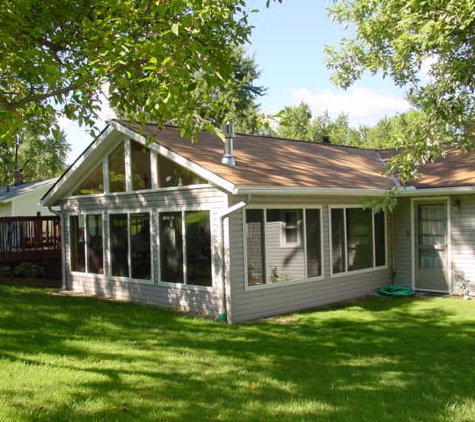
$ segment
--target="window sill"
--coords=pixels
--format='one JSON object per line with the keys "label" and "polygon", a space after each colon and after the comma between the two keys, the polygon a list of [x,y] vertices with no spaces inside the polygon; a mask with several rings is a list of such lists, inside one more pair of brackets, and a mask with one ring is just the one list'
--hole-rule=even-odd
{"label": "window sill", "polygon": [[262,290],[281,287],[290,286],[291,286],[319,281],[323,280],[325,278],[322,276],[299,280],[297,280],[289,282],[278,282],[267,284],[260,284],[251,286],[247,285],[246,285],[244,290],[247,291]]}
{"label": "window sill", "polygon": [[387,265],[383,265],[385,266],[381,266],[369,268],[358,270],[344,272],[340,273],[330,274],[330,278],[335,278],[348,277],[348,276],[361,274],[373,272],[378,271],[385,270],[389,269]]}
{"label": "window sill", "polygon": [[159,281],[156,285],[163,287],[172,288],[179,290],[193,291],[201,291],[210,292],[213,290],[213,286],[204,286],[188,284],[171,282]]}
{"label": "window sill", "polygon": [[141,284],[152,285],[154,284],[153,280],[149,280],[132,278],[127,277],[115,276],[111,276],[107,279],[113,282],[127,283],[132,284]]}
{"label": "window sill", "polygon": [[70,274],[73,276],[77,276],[93,278],[100,278],[104,279],[106,278],[104,274],[89,273],[78,271],[70,271]]}

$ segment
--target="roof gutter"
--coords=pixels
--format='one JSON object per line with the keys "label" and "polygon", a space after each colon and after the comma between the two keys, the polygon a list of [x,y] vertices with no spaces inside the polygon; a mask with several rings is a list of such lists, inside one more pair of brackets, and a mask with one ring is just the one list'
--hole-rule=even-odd
{"label": "roof gutter", "polygon": [[401,195],[406,196],[419,196],[442,195],[465,194],[475,193],[475,186],[467,186],[463,187],[454,187],[434,188],[418,189],[414,187],[408,187],[402,190]]}
{"label": "roof gutter", "polygon": [[375,189],[353,188],[324,188],[302,187],[286,187],[278,186],[268,187],[238,186],[231,192],[235,195],[251,195],[249,194],[266,195],[274,194],[281,195],[287,195],[292,196],[309,194],[323,196],[327,195],[330,196],[379,196],[384,194],[388,190],[384,189]]}

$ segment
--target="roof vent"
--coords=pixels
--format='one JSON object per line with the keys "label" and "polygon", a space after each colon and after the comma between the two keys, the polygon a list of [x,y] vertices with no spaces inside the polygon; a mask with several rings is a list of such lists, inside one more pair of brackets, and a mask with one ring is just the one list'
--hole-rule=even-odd
{"label": "roof vent", "polygon": [[223,125],[223,132],[225,136],[224,149],[224,154],[221,162],[226,165],[231,166],[236,166],[234,154],[234,139],[235,135],[234,128],[234,123],[228,122]]}
{"label": "roof vent", "polygon": [[331,144],[330,137],[329,135],[323,135],[322,138],[322,142],[327,144]]}

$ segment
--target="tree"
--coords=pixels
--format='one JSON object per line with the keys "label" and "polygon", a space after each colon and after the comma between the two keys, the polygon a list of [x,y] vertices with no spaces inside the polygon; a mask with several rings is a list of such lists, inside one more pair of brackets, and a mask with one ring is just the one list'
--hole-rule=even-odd
{"label": "tree", "polygon": [[56,136],[46,135],[36,131],[31,131],[23,130],[15,136],[14,142],[10,144],[0,142],[0,154],[2,158],[0,162],[0,185],[6,185],[14,183],[14,171],[20,167],[23,171],[25,181],[39,180],[48,178],[58,176],[65,170],[66,164],[67,154],[69,150],[69,145],[66,141],[65,135],[61,130]]}
{"label": "tree", "polygon": [[[222,86],[212,88],[207,85],[204,74],[199,75],[201,83],[199,88],[194,91],[194,95],[200,106],[197,112],[201,118],[219,128],[226,122],[230,121],[234,123],[236,132],[247,133],[259,133],[262,127],[262,117],[257,102],[257,98],[265,94],[266,88],[257,85],[256,81],[260,75],[254,57],[245,55],[245,49],[241,46],[236,46],[232,53],[232,57],[229,58],[232,65],[232,77],[223,82]],[[116,114],[121,117],[137,121],[137,112],[126,115],[115,109]],[[168,123],[179,124],[176,119],[171,119]],[[154,120],[153,116],[146,115],[148,120]]]}
{"label": "tree", "polygon": [[[339,87],[348,88],[367,71],[374,74],[379,72],[385,77],[391,77],[396,85],[407,89],[410,100],[425,113],[426,117],[422,125],[401,151],[405,157],[399,157],[388,170],[397,172],[405,178],[415,178],[417,165],[441,155],[447,144],[462,148],[475,148],[474,118],[475,114],[475,79],[472,72],[475,67],[475,3],[470,1],[448,0],[415,1],[399,0],[336,0],[330,9],[330,16],[355,30],[355,38],[341,40],[339,46],[327,49],[327,64],[334,72],[333,80]],[[421,77],[422,65],[429,66],[429,80]],[[447,125],[452,129],[447,132]]]}
{"label": "tree", "polygon": [[348,115],[342,113],[333,120],[327,110],[322,114],[313,118],[312,113],[308,104],[302,102],[297,106],[286,106],[278,115],[279,121],[279,125],[276,130],[276,134],[280,137],[317,142],[321,142],[324,136],[329,136],[332,143],[340,145],[355,145],[358,139],[356,131],[349,126]]}
{"label": "tree", "polygon": [[111,106],[125,115],[134,113],[141,121],[151,116],[160,124],[175,118],[188,134],[194,127],[206,125],[199,113],[201,98],[194,94],[205,91],[211,92],[233,76],[233,49],[247,40],[251,30],[245,0],[115,0],[43,0],[27,1],[11,0],[0,3],[0,137],[11,144],[15,134],[32,127],[32,120],[48,121],[60,115],[92,127],[99,107],[101,91],[106,82],[110,84],[108,95]]}

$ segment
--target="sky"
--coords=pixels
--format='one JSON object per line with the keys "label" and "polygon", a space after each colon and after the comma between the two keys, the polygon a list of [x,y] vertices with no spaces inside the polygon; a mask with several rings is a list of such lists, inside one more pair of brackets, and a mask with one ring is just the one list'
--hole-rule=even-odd
{"label": "sky", "polygon": [[[372,125],[385,116],[391,116],[409,109],[404,92],[393,85],[390,80],[384,80],[379,76],[366,75],[352,87],[345,91],[337,88],[332,84],[330,71],[326,68],[323,51],[326,45],[335,45],[343,36],[352,36],[328,17],[326,9],[330,2],[322,0],[283,0],[283,4],[275,3],[266,9],[264,0],[248,0],[249,10],[258,8],[260,13],[253,13],[250,21],[254,28],[247,51],[254,56],[261,74],[257,84],[267,88],[266,95],[260,99],[261,109],[265,114],[275,114],[286,106],[297,105],[304,100],[311,108],[314,116],[321,114],[326,110],[334,117],[343,112],[348,114],[350,124],[356,127],[363,124]],[[66,119],[61,119],[60,123],[71,145],[68,162],[74,161],[93,139],[85,131]],[[115,117],[104,96],[104,101],[97,127],[105,126],[106,120]]]}

